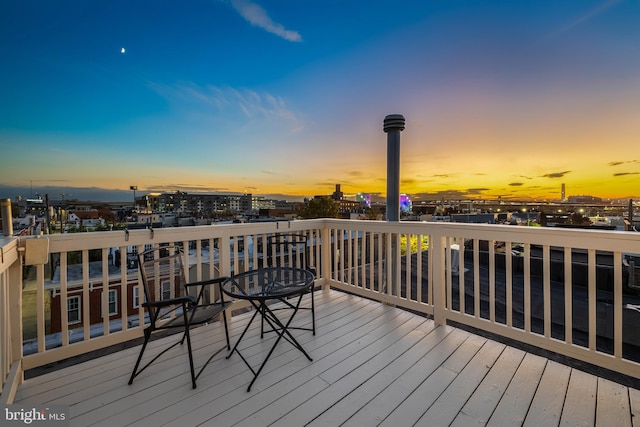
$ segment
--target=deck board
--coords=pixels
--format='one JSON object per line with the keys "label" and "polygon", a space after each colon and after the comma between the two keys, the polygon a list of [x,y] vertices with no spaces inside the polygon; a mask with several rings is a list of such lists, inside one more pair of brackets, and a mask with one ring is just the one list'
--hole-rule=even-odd
{"label": "deck board", "polygon": [[498,404],[525,355],[525,352],[511,347],[506,347],[490,371],[485,377],[474,393],[467,401],[452,423],[452,426],[463,427],[475,425],[485,425]]}
{"label": "deck board", "polygon": [[562,415],[560,425],[568,427],[576,426],[577,427],[582,427],[595,425],[596,398],[597,394],[597,377],[574,369],[571,373]]}
{"label": "deck board", "polygon": [[[438,425],[604,425],[639,426],[640,392],[610,381],[450,326],[437,326],[430,320],[390,306],[333,290],[316,293],[317,335],[304,331],[292,332],[314,360],[310,361],[285,340],[278,346],[249,393],[245,389],[253,376],[237,354],[226,360],[224,351],[217,355],[198,380],[198,389],[191,389],[185,348],[175,347],[140,375],[130,387],[127,383],[140,347],[133,347],[26,380],[18,389],[15,403],[69,404],[72,426],[169,425],[184,427],[194,425],[248,426],[263,425],[287,426]],[[224,329],[216,322],[193,330],[192,340],[196,367],[203,363],[213,350],[224,345]],[[260,339],[258,322],[254,322],[240,350],[255,367],[276,338],[272,333]],[[233,343],[249,320],[251,312],[233,317],[229,325]],[[296,326],[309,326],[310,312],[303,311],[296,317]],[[176,338],[168,337],[152,342],[151,347],[160,348]]]}
{"label": "deck board", "polygon": [[555,426],[559,425],[560,420],[570,376],[570,368],[555,362],[549,361],[543,374],[528,412],[524,426],[530,427],[547,426]]}

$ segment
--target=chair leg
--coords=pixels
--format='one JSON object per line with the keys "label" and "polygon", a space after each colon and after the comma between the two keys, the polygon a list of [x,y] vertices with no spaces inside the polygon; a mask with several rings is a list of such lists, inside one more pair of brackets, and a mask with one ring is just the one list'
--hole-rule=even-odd
{"label": "chair leg", "polygon": [[231,350],[229,334],[227,321],[227,317],[225,312],[224,311],[219,315],[223,317],[225,333],[226,336],[227,348],[228,351]]}
{"label": "chair leg", "polygon": [[185,327],[185,335],[182,339],[186,338],[187,343],[190,368],[192,383],[192,388],[195,389],[196,387],[196,380],[194,364],[189,330],[189,326],[187,324]]}
{"label": "chair leg", "polygon": [[149,341],[151,334],[150,328],[146,328],[144,331],[144,341],[140,352],[133,370],[129,381],[128,384],[131,385],[133,381],[137,374],[137,370],[139,366],[143,356],[143,354]]}
{"label": "chair leg", "polygon": [[316,333],[315,315],[315,311],[314,294],[315,294],[314,289],[312,289],[311,294],[312,305],[311,309],[312,317],[312,334],[315,335]]}

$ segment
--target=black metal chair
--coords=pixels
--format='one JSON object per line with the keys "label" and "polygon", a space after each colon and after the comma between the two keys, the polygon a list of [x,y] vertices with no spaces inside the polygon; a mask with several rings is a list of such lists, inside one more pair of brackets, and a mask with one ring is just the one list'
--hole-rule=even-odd
{"label": "black metal chair", "polygon": [[[276,267],[283,266],[301,268],[308,270],[313,274],[315,280],[316,272],[316,268],[309,264],[309,252],[311,248],[308,244],[308,240],[307,235],[291,233],[274,234],[268,237],[268,245],[269,267]],[[316,331],[314,292],[314,287],[310,288],[311,298],[311,307],[300,307],[301,310],[306,309],[311,311],[312,319],[312,328],[294,327],[290,327],[290,329],[299,329],[312,331],[314,336]]]}
{"label": "black metal chair", "polygon": [[[188,354],[193,388],[196,388],[196,380],[208,364],[224,347],[215,352],[200,369],[197,374],[195,373],[190,334],[190,328],[214,321],[216,317],[222,317],[226,336],[226,349],[231,350],[226,317],[223,312],[232,305],[230,301],[225,301],[221,286],[226,276],[198,282],[187,283],[183,261],[185,255],[181,247],[169,246],[152,249],[139,254],[138,261],[143,284],[145,301],[142,305],[148,311],[149,323],[144,330],[144,342],[129,381],[129,385],[143,371],[163,354],[172,348],[187,341]],[[163,350],[139,369],[144,352],[154,332],[168,329],[179,329],[183,331],[179,340]]]}

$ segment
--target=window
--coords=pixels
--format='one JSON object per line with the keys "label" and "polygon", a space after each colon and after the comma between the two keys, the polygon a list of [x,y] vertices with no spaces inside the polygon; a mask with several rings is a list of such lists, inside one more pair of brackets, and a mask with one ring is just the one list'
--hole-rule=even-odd
{"label": "window", "polygon": [[117,299],[117,290],[109,290],[108,293],[108,305],[109,315],[114,315],[118,314]]}
{"label": "window", "polygon": [[81,322],[81,304],[79,296],[67,297],[68,324],[73,324]]}
{"label": "window", "polygon": [[161,283],[161,300],[166,300],[171,298],[171,294],[170,283],[169,281],[165,281]]}
{"label": "window", "polygon": [[139,291],[140,287],[139,286],[135,286],[134,288],[133,286],[133,308],[138,308],[139,306]]}

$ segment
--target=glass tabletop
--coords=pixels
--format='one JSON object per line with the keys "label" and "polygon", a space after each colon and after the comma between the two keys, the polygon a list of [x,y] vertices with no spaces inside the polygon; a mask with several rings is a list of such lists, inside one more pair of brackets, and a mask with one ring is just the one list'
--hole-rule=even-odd
{"label": "glass tabletop", "polygon": [[234,298],[258,300],[285,297],[298,294],[307,290],[311,287],[314,281],[314,277],[312,273],[306,269],[289,267],[272,267],[252,270],[232,276],[223,283],[222,288],[223,292]]}

